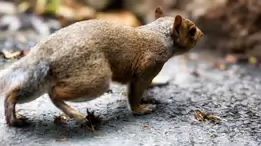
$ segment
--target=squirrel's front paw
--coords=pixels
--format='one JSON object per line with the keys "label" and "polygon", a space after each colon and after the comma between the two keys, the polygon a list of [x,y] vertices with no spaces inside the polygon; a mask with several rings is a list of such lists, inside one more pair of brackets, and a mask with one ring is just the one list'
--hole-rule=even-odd
{"label": "squirrel's front paw", "polygon": [[142,104],[136,107],[133,107],[132,110],[133,115],[141,115],[148,114],[155,110],[156,106],[157,105],[149,104]]}

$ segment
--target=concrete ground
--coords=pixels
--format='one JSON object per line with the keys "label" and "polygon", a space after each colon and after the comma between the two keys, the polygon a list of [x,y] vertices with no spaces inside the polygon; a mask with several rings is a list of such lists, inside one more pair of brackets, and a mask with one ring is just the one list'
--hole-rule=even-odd
{"label": "concrete ground", "polygon": [[[141,116],[132,116],[127,108],[126,93],[126,87],[114,84],[111,89],[113,93],[107,93],[98,99],[84,103],[69,103],[73,107],[85,114],[87,108],[95,112],[96,115],[100,115],[103,119],[99,129],[94,133],[87,130],[76,125],[71,121],[66,125],[58,125],[53,122],[53,118],[61,113],[50,101],[46,95],[30,103],[18,105],[19,113],[29,118],[31,124],[29,127],[21,129],[7,127],[4,120],[3,111],[3,103],[1,100],[0,121],[0,146],[17,145],[33,146],[44,145],[87,145],[89,146],[106,145],[119,146],[117,145],[132,146],[165,146],[172,145],[183,146],[192,145],[209,146],[213,145],[228,146],[239,146],[248,145],[252,146],[261,145],[261,99],[260,95],[261,81],[261,77],[260,70],[252,66],[238,65],[232,65],[225,71],[211,68],[214,62],[199,59],[188,61],[185,69],[181,59],[179,57],[170,60],[159,77],[159,81],[172,79],[168,85],[149,89],[146,96],[154,99],[158,101],[156,111],[152,114]],[[221,124],[215,124],[211,122],[201,122],[195,119],[194,115],[196,110],[215,114],[223,119]],[[198,77],[190,73],[197,68]]]}

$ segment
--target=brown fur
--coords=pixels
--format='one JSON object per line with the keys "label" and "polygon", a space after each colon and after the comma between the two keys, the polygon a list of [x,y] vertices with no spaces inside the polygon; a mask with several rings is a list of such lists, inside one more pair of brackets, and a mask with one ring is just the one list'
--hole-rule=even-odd
{"label": "brown fur", "polygon": [[[31,49],[30,53],[19,61],[15,63],[9,68],[2,72],[0,86],[3,87],[1,93],[6,98],[5,109],[7,123],[12,126],[21,126],[17,118],[8,115],[15,115],[14,111],[16,103],[22,103],[31,101],[37,98],[44,93],[48,93],[53,103],[67,115],[81,122],[86,121],[85,116],[70,107],[63,101],[71,101],[78,102],[91,100],[103,94],[109,87],[110,81],[113,81],[128,85],[128,100],[133,114],[144,114],[149,113],[156,107],[152,105],[140,105],[141,96],[151,83],[152,79],[159,73],[164,64],[170,57],[187,52],[194,47],[197,41],[202,37],[203,33],[198,29],[194,23],[178,15],[174,18],[165,16],[159,7],[155,12],[155,21],[147,25],[135,28],[114,23],[102,20],[91,20],[78,22],[62,29],[44,39]],[[19,87],[19,90],[13,90]]]}

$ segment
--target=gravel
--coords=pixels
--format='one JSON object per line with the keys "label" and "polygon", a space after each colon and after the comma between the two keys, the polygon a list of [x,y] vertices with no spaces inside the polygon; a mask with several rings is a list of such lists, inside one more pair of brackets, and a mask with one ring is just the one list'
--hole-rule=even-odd
{"label": "gravel", "polygon": [[[86,145],[90,146],[105,145],[125,145],[154,146],[165,145],[163,146],[174,145],[184,146],[191,145],[204,145],[208,146],[215,145],[235,145],[239,146],[244,145],[261,145],[261,104],[260,90],[261,86],[261,78],[260,69],[249,65],[235,65],[229,66],[227,70],[221,70],[210,67],[215,61],[204,61],[199,59],[186,62],[187,66],[181,65],[182,57],[176,57],[168,62],[160,76],[170,76],[169,84],[165,86],[150,88],[144,96],[150,98],[154,99],[158,102],[156,111],[151,114],[140,116],[135,116],[131,115],[127,107],[126,94],[126,87],[121,85],[113,84],[111,88],[113,93],[106,93],[101,97],[92,101],[84,103],[68,103],[74,108],[85,114],[87,108],[95,113],[96,115],[100,115],[103,119],[99,129],[95,132],[91,132],[76,125],[73,121],[69,121],[67,125],[58,125],[53,122],[53,117],[62,114],[51,102],[46,95],[32,102],[21,105],[18,105],[19,113],[29,118],[31,125],[26,128],[15,128],[7,127],[4,120],[3,111],[3,100],[0,108],[0,144],[1,146],[14,145],[24,145],[28,146],[47,145]],[[197,121],[194,116],[196,109],[207,113],[211,113],[222,118],[222,123],[218,125],[208,121]],[[190,73],[196,69],[199,76],[197,77]]]}

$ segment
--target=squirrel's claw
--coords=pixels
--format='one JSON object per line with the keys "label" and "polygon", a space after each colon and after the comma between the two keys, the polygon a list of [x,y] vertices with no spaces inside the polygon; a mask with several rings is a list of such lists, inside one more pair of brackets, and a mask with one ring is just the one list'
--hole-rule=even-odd
{"label": "squirrel's claw", "polygon": [[142,104],[134,108],[132,108],[132,111],[133,115],[141,115],[148,114],[155,110],[156,106],[157,105],[151,104]]}
{"label": "squirrel's claw", "polygon": [[11,126],[18,127],[19,128],[28,126],[30,123],[26,120],[29,119],[24,116],[19,114],[16,114],[16,117],[18,118],[11,120],[13,121],[9,121],[11,122],[7,124]]}

